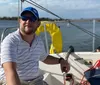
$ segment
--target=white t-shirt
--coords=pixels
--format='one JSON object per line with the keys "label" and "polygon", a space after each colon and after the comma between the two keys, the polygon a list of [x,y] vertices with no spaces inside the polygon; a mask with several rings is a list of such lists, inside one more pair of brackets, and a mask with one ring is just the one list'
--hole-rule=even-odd
{"label": "white t-shirt", "polygon": [[1,44],[1,58],[0,73],[0,80],[1,80],[5,78],[3,69],[1,65],[6,62],[16,62],[17,66],[17,72],[20,78],[20,79],[24,80],[28,80],[36,78],[38,75],[39,77],[39,60],[43,61],[44,60],[45,60],[48,54],[46,52],[43,41],[41,39],[39,36],[35,36],[35,38],[32,43],[31,48],[30,46],[26,41],[22,40],[22,39],[20,35],[19,30],[16,31],[10,34],[5,38]]}

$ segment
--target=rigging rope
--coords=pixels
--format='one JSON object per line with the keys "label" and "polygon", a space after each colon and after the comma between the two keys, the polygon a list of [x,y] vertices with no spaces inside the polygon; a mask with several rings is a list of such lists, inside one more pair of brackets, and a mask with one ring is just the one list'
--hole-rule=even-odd
{"label": "rigging rope", "polygon": [[[48,10],[49,10],[40,5],[35,2],[34,1],[30,0],[31,2],[28,1],[28,0],[25,1],[39,8],[42,10],[46,11],[47,12],[59,18],[62,19],[61,17]],[[32,3],[33,2],[33,3]]]}
{"label": "rigging rope", "polygon": [[100,40],[100,36],[99,36],[96,34],[85,29],[79,26],[72,23],[70,19],[66,19],[66,20],[54,13],[50,11],[42,6],[31,0],[30,1],[26,0],[21,0],[22,2],[26,1],[26,2],[31,4],[41,9],[42,10],[43,10],[55,16],[60,19],[64,20],[70,24],[74,26],[84,32],[88,34],[93,37],[95,36],[95,38],[99,38]]}

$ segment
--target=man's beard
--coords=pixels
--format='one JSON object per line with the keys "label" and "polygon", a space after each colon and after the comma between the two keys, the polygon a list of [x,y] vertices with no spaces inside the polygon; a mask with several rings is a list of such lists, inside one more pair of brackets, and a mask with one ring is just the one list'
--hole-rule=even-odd
{"label": "man's beard", "polygon": [[26,28],[22,31],[27,35],[31,35],[35,33],[36,29],[32,28],[31,28],[27,30],[27,28]]}

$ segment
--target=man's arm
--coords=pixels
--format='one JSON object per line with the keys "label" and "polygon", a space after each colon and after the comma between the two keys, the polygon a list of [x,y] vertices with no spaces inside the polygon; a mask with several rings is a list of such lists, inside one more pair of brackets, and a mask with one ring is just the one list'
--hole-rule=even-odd
{"label": "man's arm", "polygon": [[62,73],[63,72],[67,72],[66,73],[70,70],[70,66],[68,62],[69,61],[67,61],[62,58],[61,59],[59,58],[54,57],[50,55],[47,56],[47,57],[43,62],[47,64],[60,64],[61,68]]}
{"label": "man's arm", "polygon": [[47,64],[59,64],[59,58],[54,57],[50,55],[47,56],[47,57],[43,62]]}
{"label": "man's arm", "polygon": [[6,81],[7,85],[21,85],[18,75],[16,69],[16,63],[12,62],[7,62],[3,64],[4,72],[5,70]]}

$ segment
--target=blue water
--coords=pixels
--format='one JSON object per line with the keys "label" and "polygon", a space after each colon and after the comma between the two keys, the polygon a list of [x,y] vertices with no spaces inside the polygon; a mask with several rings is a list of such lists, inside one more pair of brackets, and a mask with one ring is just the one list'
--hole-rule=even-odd
{"label": "blue water", "polygon": [[7,27],[11,27],[18,26],[18,21],[14,20],[0,20],[0,29],[7,28]]}
{"label": "blue water", "polygon": [[[63,44],[63,51],[67,52],[65,51],[67,51],[69,46],[71,45],[74,46],[75,51],[92,51],[93,49],[92,45],[93,43],[93,37],[90,35],[75,27],[70,24],[69,25],[65,22],[66,23],[62,22],[58,22],[57,25],[60,26],[61,32],[62,32]],[[1,37],[1,32],[6,28],[10,27],[14,27],[18,26],[18,21],[14,20],[0,20],[0,35]],[[93,22],[91,21],[82,21],[78,22],[71,22],[91,32],[93,31]],[[96,25],[95,30],[96,35],[100,36],[100,22],[96,22],[95,27]],[[95,50],[100,44],[100,39],[99,37],[97,38],[96,36],[95,41]],[[51,43],[51,41],[48,42]]]}

